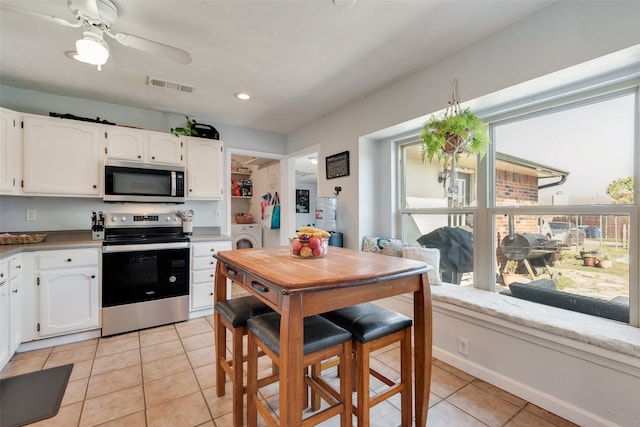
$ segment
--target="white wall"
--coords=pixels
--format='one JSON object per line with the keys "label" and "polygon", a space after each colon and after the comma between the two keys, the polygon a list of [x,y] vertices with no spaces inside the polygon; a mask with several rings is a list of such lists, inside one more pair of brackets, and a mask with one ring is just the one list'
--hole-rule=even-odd
{"label": "white wall", "polygon": [[[320,169],[326,156],[349,150],[351,159],[351,173],[350,177],[328,180],[324,179],[324,171],[319,170],[318,193],[329,193],[336,184],[342,186],[345,197],[340,197],[339,222],[346,225],[345,246],[358,249],[364,229],[369,233],[371,220],[369,216],[370,204],[362,199],[371,200],[376,197],[372,188],[380,188],[379,182],[371,185],[359,182],[358,177],[388,180],[388,174],[359,171],[359,164],[368,165],[379,163],[363,158],[377,152],[373,149],[361,154],[362,137],[369,135],[369,144],[374,144],[379,135],[370,135],[381,130],[414,120],[408,125],[418,129],[426,115],[444,108],[450,96],[453,79],[458,80],[458,95],[462,101],[474,99],[512,86],[640,43],[640,33],[637,29],[640,12],[640,2],[556,2],[542,10],[420,71],[317,120],[288,137],[287,149],[289,153],[317,144]],[[379,206],[391,206],[393,199],[379,201]]]}
{"label": "white wall", "polygon": [[[84,198],[32,197],[0,196],[0,231],[89,230],[91,211],[116,212],[139,212],[158,213],[194,209],[194,227],[220,226],[223,234],[229,234],[227,217],[228,211],[225,201],[194,201],[179,205],[169,204],[139,204],[105,203],[100,199]],[[185,116],[49,94],[2,85],[0,89],[0,105],[11,110],[27,113],[46,115],[50,112],[67,113],[89,118],[98,118],[119,124],[135,126],[150,130],[169,132],[169,128],[184,125]],[[197,117],[198,121],[213,125],[218,131],[226,149],[231,147],[248,151],[253,150],[283,155],[287,144],[284,135],[216,123],[214,119]],[[27,209],[37,209],[37,221],[25,221],[25,210]],[[216,217],[216,211],[220,211],[220,218]]]}
{"label": "white wall", "polygon": [[[456,53],[370,95],[322,117],[288,137],[287,152],[297,152],[317,144],[319,171],[318,190],[320,194],[332,192],[335,185],[342,186],[338,219],[346,247],[358,250],[363,234],[389,235],[396,232],[393,210],[396,199],[394,187],[395,171],[375,170],[396,165],[391,150],[380,146],[390,134],[417,133],[427,115],[446,107],[454,78],[458,81],[458,95],[462,101],[469,101],[596,58],[640,44],[640,2],[574,2],[560,1]],[[493,329],[485,324],[478,326],[473,318],[461,320],[450,313],[439,311],[434,316],[434,353],[453,365],[466,370],[584,426],[636,425],[640,423],[637,404],[628,400],[637,396],[640,381],[636,370],[632,373],[604,365],[602,359],[591,357],[589,348],[582,352],[565,352],[547,341],[533,340],[527,333],[514,336],[504,329]],[[350,151],[351,173],[349,177],[326,180],[323,158],[346,150]],[[464,360],[457,357],[457,340],[447,339],[451,333],[462,334],[481,347]]]}

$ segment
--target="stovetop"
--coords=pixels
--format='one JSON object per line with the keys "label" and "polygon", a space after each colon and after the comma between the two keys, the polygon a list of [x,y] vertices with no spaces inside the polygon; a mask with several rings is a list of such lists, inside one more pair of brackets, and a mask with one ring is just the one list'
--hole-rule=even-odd
{"label": "stovetop", "polygon": [[106,214],[105,221],[105,225],[104,245],[146,244],[157,243],[190,242],[189,236],[184,235],[182,228],[182,221],[174,214],[135,214],[127,213],[125,214]]}

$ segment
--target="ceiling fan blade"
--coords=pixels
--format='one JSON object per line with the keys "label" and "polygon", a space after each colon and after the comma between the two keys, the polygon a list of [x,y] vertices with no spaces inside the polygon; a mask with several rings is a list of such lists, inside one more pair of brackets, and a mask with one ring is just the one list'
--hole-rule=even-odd
{"label": "ceiling fan blade", "polygon": [[2,3],[0,4],[0,8],[5,11],[21,14],[27,15],[35,17],[64,26],[73,27],[75,28],[83,26],[81,22],[72,23],[60,18],[54,16],[32,11],[18,7]]}
{"label": "ceiling fan blade", "polygon": [[154,54],[185,65],[190,64],[192,60],[190,53],[184,50],[160,43],[149,40],[136,36],[124,33],[118,33],[114,35],[111,32],[107,31],[105,33],[116,40],[123,45]]}

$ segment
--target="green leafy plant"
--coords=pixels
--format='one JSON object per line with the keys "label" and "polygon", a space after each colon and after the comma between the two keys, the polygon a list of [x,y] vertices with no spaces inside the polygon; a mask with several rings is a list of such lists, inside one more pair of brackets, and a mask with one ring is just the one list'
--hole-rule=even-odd
{"label": "green leafy plant", "polygon": [[482,158],[486,153],[490,140],[488,136],[486,124],[468,109],[446,114],[442,119],[432,115],[424,125],[420,135],[422,142],[422,157],[431,160],[435,157],[441,159],[446,157],[457,156],[463,153],[470,154],[479,154]]}
{"label": "green leafy plant", "polygon": [[177,137],[181,135],[190,136],[192,135],[197,136],[197,130],[193,128],[197,123],[195,119],[191,119],[187,116],[184,117],[187,119],[187,124],[185,127],[181,127],[171,128],[170,131],[172,133]]}
{"label": "green leafy plant", "polygon": [[454,98],[442,118],[432,115],[423,126],[420,135],[422,142],[421,152],[423,161],[426,157],[431,161],[435,156],[440,160],[444,159],[445,169],[451,160],[448,192],[454,195],[457,191],[457,160],[461,154],[477,155],[484,156],[490,143],[486,124],[468,109],[461,110]]}

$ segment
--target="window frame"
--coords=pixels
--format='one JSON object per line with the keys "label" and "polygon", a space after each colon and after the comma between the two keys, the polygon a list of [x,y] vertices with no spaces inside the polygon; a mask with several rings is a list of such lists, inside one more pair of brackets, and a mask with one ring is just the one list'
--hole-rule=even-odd
{"label": "window frame", "polygon": [[635,95],[634,150],[634,202],[630,204],[541,206],[496,206],[495,193],[495,174],[496,156],[495,145],[491,144],[487,153],[477,164],[477,206],[471,207],[408,209],[405,204],[406,197],[404,181],[405,177],[404,169],[405,163],[403,148],[407,145],[420,141],[419,135],[414,135],[397,140],[395,146],[399,164],[397,176],[398,192],[396,226],[400,233],[404,236],[403,217],[408,214],[474,214],[474,222],[474,288],[495,292],[496,264],[494,250],[497,245],[495,222],[496,216],[513,214],[520,215],[572,215],[603,214],[628,215],[632,230],[629,236],[629,249],[630,263],[629,278],[630,324],[636,327],[640,326],[640,235],[640,130],[640,78],[634,76],[624,81],[614,81],[607,83],[600,81],[591,85],[587,84],[579,91],[574,87],[541,94],[520,101],[514,100],[485,110],[477,109],[477,115],[487,122],[491,139],[493,140],[496,126],[552,113],[631,94]]}

